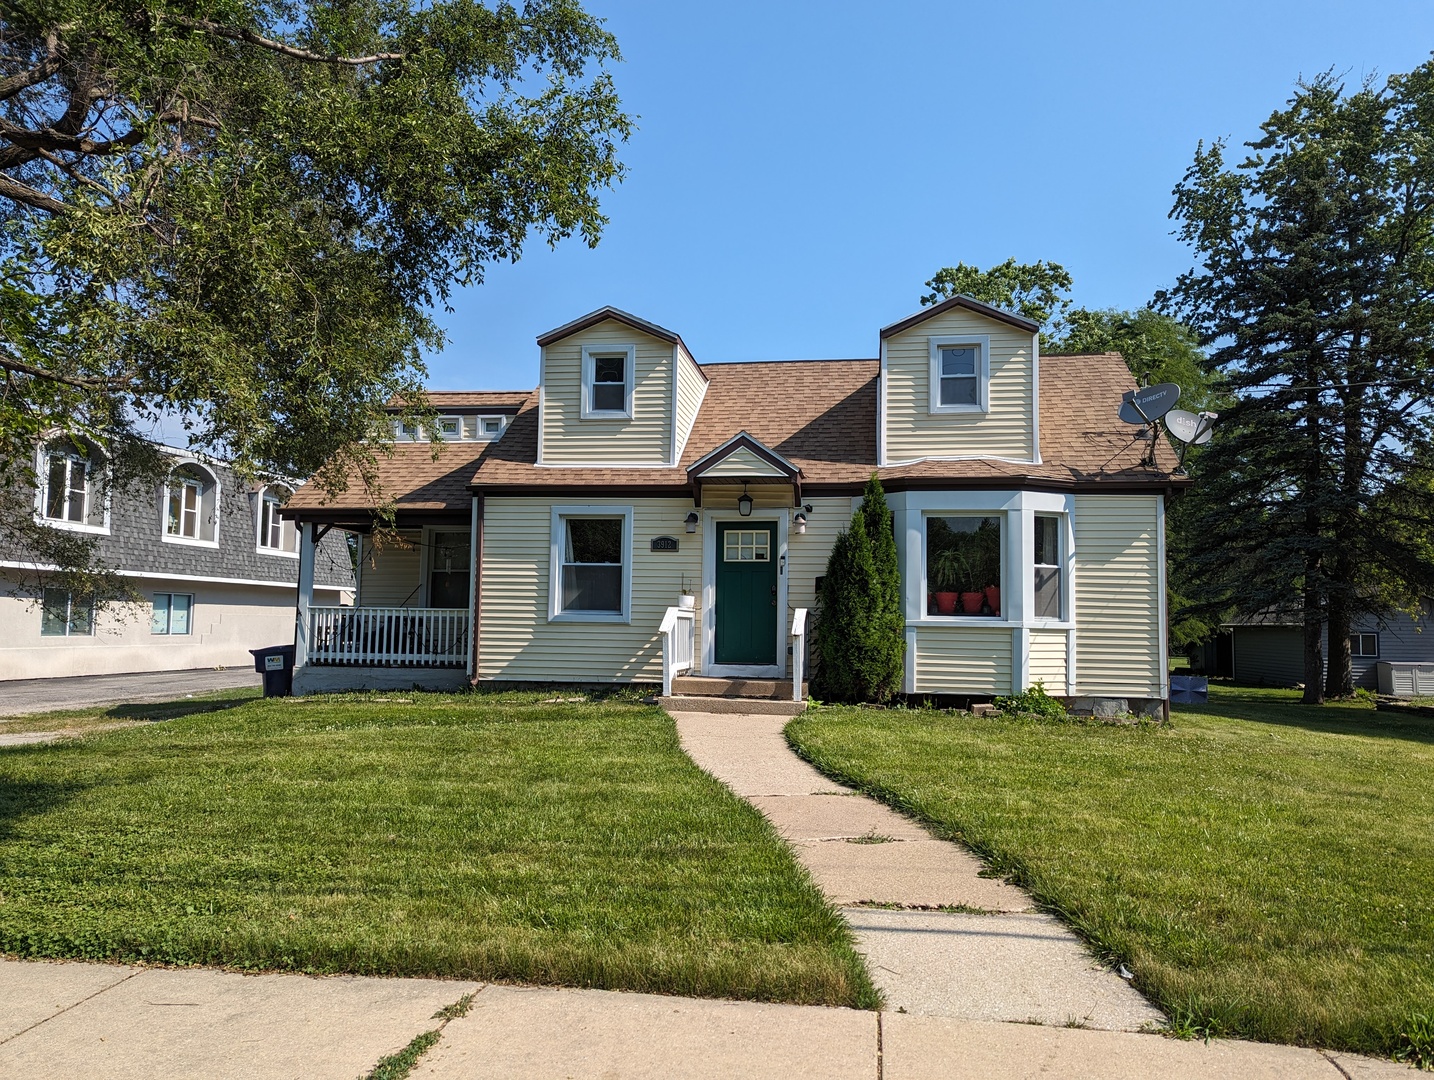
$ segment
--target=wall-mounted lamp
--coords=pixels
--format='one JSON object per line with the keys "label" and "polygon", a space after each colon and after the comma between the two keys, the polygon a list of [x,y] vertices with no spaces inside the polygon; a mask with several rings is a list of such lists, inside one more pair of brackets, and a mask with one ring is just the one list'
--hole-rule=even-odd
{"label": "wall-mounted lamp", "polygon": [[739,515],[743,517],[750,517],[753,507],[753,499],[747,492],[747,484],[744,480],[744,490],[742,495],[738,498],[737,504]]}
{"label": "wall-mounted lamp", "polygon": [[696,532],[699,521],[699,515],[694,511],[687,514],[685,520],[685,530],[688,534],[692,534]]}
{"label": "wall-mounted lamp", "polygon": [[799,535],[805,534],[807,526],[807,518],[804,512],[799,512],[794,515],[793,521],[795,532]]}

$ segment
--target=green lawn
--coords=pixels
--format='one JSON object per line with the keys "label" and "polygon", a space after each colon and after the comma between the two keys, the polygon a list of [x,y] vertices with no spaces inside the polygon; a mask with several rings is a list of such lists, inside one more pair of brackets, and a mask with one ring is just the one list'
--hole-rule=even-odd
{"label": "green lawn", "polygon": [[127,719],[136,724],[55,745],[0,748],[0,953],[323,972],[448,976],[870,1007],[878,1001],[847,930],[759,814],[693,765],[680,750],[671,720],[657,709],[627,702],[544,703],[541,695],[397,695],[266,701],[241,697],[71,715],[71,728]]}
{"label": "green lawn", "polygon": [[1217,689],[1211,706],[1180,706],[1170,726],[1138,728],[977,718],[927,711],[820,708],[797,719],[786,729],[793,744],[825,772],[883,798],[964,841],[1062,915],[1100,952],[1131,967],[1137,984],[1176,1020],[1176,1029],[1378,1053],[1411,1052],[1411,1042],[1434,1057],[1434,724],[1418,717],[1378,713],[1363,705],[1299,706],[1294,692]]}

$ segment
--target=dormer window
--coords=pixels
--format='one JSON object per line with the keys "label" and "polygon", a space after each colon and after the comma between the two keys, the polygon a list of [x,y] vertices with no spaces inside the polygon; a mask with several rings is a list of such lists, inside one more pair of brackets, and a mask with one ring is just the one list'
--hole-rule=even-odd
{"label": "dormer window", "polygon": [[597,347],[584,346],[582,352],[583,376],[581,416],[586,419],[631,418],[635,362],[635,346]]}
{"label": "dormer window", "polygon": [[929,411],[933,413],[984,413],[988,410],[989,354],[989,336],[975,335],[961,338],[930,338],[930,367],[931,395]]}
{"label": "dormer window", "polygon": [[296,556],[298,551],[298,539],[297,530],[293,521],[284,519],[281,514],[281,507],[289,498],[289,491],[281,486],[270,485],[260,492],[258,550],[266,554]]}
{"label": "dormer window", "polygon": [[42,454],[40,476],[39,515],[47,524],[83,531],[104,531],[106,526],[106,505],[99,479],[104,467],[91,456],[84,455],[73,445],[65,441],[58,441],[47,446]]}
{"label": "dormer window", "polygon": [[502,424],[502,419],[499,417],[483,417],[481,420],[481,431],[484,436],[496,436],[501,432]]}
{"label": "dormer window", "polygon": [[460,417],[453,416],[438,417],[436,429],[441,438],[446,441],[454,441],[461,440],[463,436],[462,421]]}
{"label": "dormer window", "polygon": [[217,480],[207,469],[194,461],[179,466],[172,472],[164,492],[164,541],[217,547],[217,511],[219,490]]}
{"label": "dormer window", "polygon": [[403,421],[395,421],[394,427],[396,440],[409,442],[420,441],[419,425],[413,422]]}

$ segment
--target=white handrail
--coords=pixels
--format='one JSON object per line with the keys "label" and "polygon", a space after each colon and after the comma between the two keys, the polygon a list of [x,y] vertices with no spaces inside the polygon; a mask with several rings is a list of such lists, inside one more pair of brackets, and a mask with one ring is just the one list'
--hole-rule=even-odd
{"label": "white handrail", "polygon": [[792,672],[793,700],[799,702],[803,700],[802,686],[804,676],[805,642],[808,608],[796,608],[793,613],[791,634],[794,639]]}
{"label": "white handrail", "polygon": [[664,697],[671,697],[673,676],[692,670],[695,647],[695,628],[694,611],[670,606],[665,613],[659,629],[662,639],[663,661],[663,674],[662,693]]}
{"label": "white handrail", "polygon": [[310,631],[307,663],[318,665],[393,666],[466,666],[471,616],[466,608],[357,607],[310,607]]}

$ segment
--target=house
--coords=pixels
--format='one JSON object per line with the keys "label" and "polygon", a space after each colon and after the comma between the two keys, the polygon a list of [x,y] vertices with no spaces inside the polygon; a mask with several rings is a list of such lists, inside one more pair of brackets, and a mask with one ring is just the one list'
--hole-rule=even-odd
{"label": "house", "polygon": [[[1384,691],[1401,697],[1434,692],[1434,606],[1427,602],[1417,614],[1390,612],[1382,616],[1366,615],[1354,623],[1349,636],[1353,685],[1379,691],[1381,664],[1386,670]],[[1230,677],[1241,684],[1291,688],[1305,683],[1303,631],[1298,613],[1267,613],[1223,624],[1216,640],[1204,646],[1195,659],[1195,666],[1213,675]],[[1321,645],[1328,658],[1328,634],[1326,629]]]}
{"label": "house", "polygon": [[[829,553],[873,470],[885,486],[897,533],[906,621],[905,690],[915,693],[996,696],[1042,681],[1050,693],[1158,708],[1167,698],[1164,554],[1165,499],[1185,484],[1169,446],[1116,419],[1122,393],[1135,386],[1119,355],[1040,357],[1035,322],[959,296],[880,329],[877,359],[699,364],[679,334],[612,307],[600,309],[539,336],[540,381],[530,393],[430,393],[444,433],[435,453],[428,433],[407,430],[382,465],[381,484],[394,501],[400,541],[373,539],[374,508],[357,484],[336,501],[311,488],[298,491],[283,512],[302,526],[297,690],[504,682],[664,683],[675,674],[784,679],[799,675],[806,658],[806,613],[814,607]],[[314,538],[335,527],[364,537],[355,609],[322,608],[307,592]]]}
{"label": "house", "polygon": [[[293,639],[299,556],[296,528],[279,513],[292,488],[278,483],[246,488],[227,467],[166,449],[173,464],[165,480],[140,490],[108,491],[102,449],[57,439],[37,448],[34,514],[48,526],[96,538],[99,561],[131,579],[142,600],[105,607],[97,614],[87,599],[45,585],[44,568],[14,557],[0,564],[0,680],[253,665],[250,649],[289,642]],[[314,594],[325,604],[338,605],[351,596],[354,585],[352,562],[343,538],[335,535],[315,552]]]}

